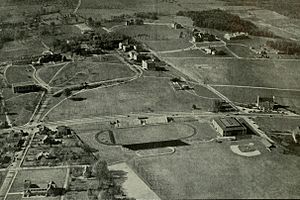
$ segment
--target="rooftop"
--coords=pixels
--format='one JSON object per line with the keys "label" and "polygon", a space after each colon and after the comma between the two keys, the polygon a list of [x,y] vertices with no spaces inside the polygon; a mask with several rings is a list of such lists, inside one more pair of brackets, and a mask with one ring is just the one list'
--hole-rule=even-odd
{"label": "rooftop", "polygon": [[216,118],[214,119],[219,126],[223,129],[232,129],[241,128],[245,128],[236,118],[232,117],[227,117],[229,118]]}

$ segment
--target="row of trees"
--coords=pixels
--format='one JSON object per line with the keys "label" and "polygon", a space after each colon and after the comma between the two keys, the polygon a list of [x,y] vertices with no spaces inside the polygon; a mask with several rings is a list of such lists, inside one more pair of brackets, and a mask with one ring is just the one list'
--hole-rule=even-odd
{"label": "row of trees", "polygon": [[300,43],[292,41],[282,40],[278,40],[276,41],[268,41],[267,40],[266,45],[272,48],[280,51],[286,54],[300,54]]}
{"label": "row of trees", "polygon": [[156,12],[137,12],[139,13],[135,13],[134,16],[138,18],[145,19],[157,20],[158,18],[158,13]]}
{"label": "row of trees", "polygon": [[196,11],[180,11],[176,14],[179,16],[184,16],[189,17],[193,20],[194,26],[196,26],[206,28],[211,28],[223,31],[236,32],[246,32],[252,35],[261,36],[274,37],[274,34],[266,30],[260,30],[256,25],[249,21],[242,19],[237,15],[232,14],[227,12],[220,9],[212,9],[214,10]]}

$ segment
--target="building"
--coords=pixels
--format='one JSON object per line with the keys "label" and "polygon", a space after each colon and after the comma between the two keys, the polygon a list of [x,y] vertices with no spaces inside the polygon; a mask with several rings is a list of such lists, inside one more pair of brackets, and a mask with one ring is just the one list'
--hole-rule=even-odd
{"label": "building", "polygon": [[224,36],[225,39],[230,40],[246,39],[247,39],[249,38],[248,33],[242,32],[238,32],[234,33],[226,33]]}
{"label": "building", "polygon": [[194,35],[192,38],[192,40],[194,43],[197,42],[203,42],[203,38],[198,35]]}
{"label": "building", "polygon": [[203,47],[202,49],[206,54],[211,55],[215,55],[216,53],[216,49],[215,48],[207,47]]}
{"label": "building", "polygon": [[45,197],[50,196],[54,196],[59,195],[60,192],[61,194],[61,189],[59,188],[57,188],[56,184],[52,181],[50,181],[47,185],[40,187],[40,186],[36,184],[32,184],[30,180],[25,180],[24,183],[23,197],[34,197],[41,196]]}
{"label": "building", "polygon": [[156,68],[156,66],[155,61],[150,59],[151,60],[142,60],[142,68],[146,70],[155,70]]}
{"label": "building", "polygon": [[143,56],[139,53],[135,51],[130,51],[129,54],[129,58],[132,60],[137,61],[141,61]]}
{"label": "building", "polygon": [[40,90],[41,88],[41,87],[33,82],[24,82],[22,83],[18,83],[12,84],[12,89],[14,93],[23,93],[36,92]]}
{"label": "building", "polygon": [[123,45],[122,48],[124,52],[127,52],[133,49],[134,48],[130,45]]}
{"label": "building", "polygon": [[129,19],[131,20],[126,20],[125,24],[126,26],[135,25],[143,25],[144,23],[145,22],[141,19]]}
{"label": "building", "polygon": [[213,126],[216,130],[221,136],[230,136],[245,135],[247,132],[247,130],[236,118],[230,117],[226,118],[217,118],[213,119],[212,124]]}
{"label": "building", "polygon": [[273,97],[263,97],[257,96],[256,106],[261,110],[266,111],[270,111],[274,109],[275,103],[275,99],[274,95]]}
{"label": "building", "polygon": [[182,25],[176,22],[175,22],[171,24],[171,27],[174,29],[181,29],[184,27]]}

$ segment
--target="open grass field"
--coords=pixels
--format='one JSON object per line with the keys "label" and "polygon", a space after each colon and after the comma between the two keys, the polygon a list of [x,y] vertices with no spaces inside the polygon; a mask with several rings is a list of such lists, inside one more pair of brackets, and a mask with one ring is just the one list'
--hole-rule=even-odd
{"label": "open grass field", "polygon": [[38,70],[37,71],[38,78],[39,76],[44,82],[49,83],[49,82],[52,78],[66,63],[62,63],[62,64],[51,65],[47,65],[43,67]]}
{"label": "open grass field", "polygon": [[[28,200],[28,197],[23,198],[22,195],[23,194],[9,194],[6,199],[7,200]],[[46,200],[59,200],[62,198],[59,196],[57,197],[44,197],[41,199]],[[39,200],[42,198],[38,197],[30,197],[31,200]]]}
{"label": "open grass field", "polygon": [[14,65],[16,66],[9,67],[6,72],[6,77],[9,84],[18,83],[26,82],[31,81],[33,81],[32,75],[33,73],[33,68],[27,65]]}
{"label": "open grass field", "polygon": [[284,152],[288,154],[300,156],[300,143],[296,144],[291,134],[295,128],[299,126],[300,120],[296,119],[278,118],[260,117],[256,117],[258,118],[254,118],[254,120],[260,128],[272,138],[272,139],[285,148]]}
{"label": "open grass field", "polygon": [[300,121],[297,119],[278,118],[260,117],[254,118],[254,120],[257,124],[258,124],[260,128],[270,134],[272,134],[272,132],[281,132],[292,131],[298,126]]}
{"label": "open grass field", "polygon": [[210,84],[217,84],[251,86],[256,86],[280,88],[299,89],[300,79],[298,78],[299,70],[299,61],[295,60],[259,60],[233,59],[229,58],[225,59],[219,58],[220,59],[204,58],[173,58],[166,58],[169,62],[174,64],[180,70],[194,79],[199,81],[204,80]]}
{"label": "open grass field", "polygon": [[36,106],[38,102],[40,97],[40,93],[28,93],[28,94],[17,96],[14,98],[6,101],[6,107],[8,111],[6,111],[10,114],[9,117],[12,123],[12,124],[19,125],[23,125],[29,122],[30,118],[33,113]]}
{"label": "open grass field", "polygon": [[[199,97],[187,93],[183,91],[175,91],[171,86],[169,80],[152,78],[148,77],[147,78],[143,77],[132,82],[112,87],[95,89],[80,93],[75,97],[80,97],[86,99],[83,101],[78,101],[66,100],[52,111],[45,119],[47,121],[55,121],[65,119],[88,117],[103,115],[124,114],[132,112],[148,112],[149,110],[158,111],[192,111],[192,104],[197,104],[198,107],[204,110],[208,110],[212,100],[204,99],[199,99]],[[207,90],[203,88],[203,90]]]}
{"label": "open grass field", "polygon": [[[178,58],[182,57],[186,58],[193,57],[218,57],[220,56],[210,55],[206,54],[204,51],[200,50],[189,50],[187,51],[183,51],[171,53],[166,53],[160,54],[164,57],[178,57]],[[227,51],[224,47],[220,47],[216,49],[219,50],[221,50],[225,52],[227,54],[223,56],[223,55],[220,57],[233,57],[231,53]]]}
{"label": "open grass field", "polygon": [[165,51],[181,49],[187,48],[191,46],[191,44],[188,39],[170,39],[166,40],[157,40],[145,41],[145,44],[151,49],[157,51]]}
{"label": "open grass field", "polygon": [[90,147],[98,151],[93,154],[99,155],[99,157],[105,160],[109,163],[112,163],[122,161],[124,160],[129,156],[124,154],[126,153],[118,146],[115,146],[107,145],[99,143],[96,139],[98,133],[102,131],[107,130],[109,127],[107,123],[107,125],[99,123],[95,123],[91,124],[81,125],[72,126],[72,128],[84,143]]}
{"label": "open grass field", "polygon": [[216,89],[224,95],[234,102],[246,104],[253,103],[257,102],[256,101],[257,96],[270,97],[275,96],[275,101],[281,105],[287,106],[291,107],[288,109],[294,110],[298,112],[300,111],[300,91],[282,91],[265,89],[249,88],[242,88],[222,87],[214,86],[215,90]]}
{"label": "open grass field", "polygon": [[256,54],[253,53],[249,48],[250,47],[245,46],[235,45],[231,44],[226,46],[233,52],[240,57],[247,58],[253,58],[257,57]]}
{"label": "open grass field", "polygon": [[145,24],[147,25],[140,25],[122,26],[115,29],[116,32],[119,32],[132,37],[139,38],[142,40],[162,40],[179,39],[179,36],[181,32],[185,33],[188,32],[184,29],[173,29],[171,28],[171,24],[169,25],[149,25]]}
{"label": "open grass field", "polygon": [[0,172],[0,187],[1,187],[6,175],[6,172]]}
{"label": "open grass field", "polygon": [[[179,49],[187,48],[188,47],[192,45],[189,43],[190,37],[185,29],[176,29],[178,30],[173,29],[169,26],[165,25],[136,25],[134,26],[128,26],[118,27],[115,31],[132,37],[143,42],[148,45],[151,49],[159,51],[161,51]],[[180,38],[179,37],[181,32],[183,33],[184,37]]]}
{"label": "open grass field", "polygon": [[263,145],[258,141],[252,139],[248,142],[254,142],[258,149],[261,151],[262,155],[250,158],[242,157],[233,153],[230,149],[230,143],[203,143],[177,148],[174,154],[166,156],[144,158],[135,161],[134,165],[140,176],[147,180],[156,193],[164,199],[196,199],[219,198],[299,198],[300,192],[297,188],[299,183],[299,157],[284,155],[280,155],[275,152],[271,153],[264,149]]}
{"label": "open grass field", "polygon": [[82,83],[87,82],[91,83],[96,82],[118,78],[126,77],[130,77],[134,75],[133,71],[132,71],[126,65],[122,63],[112,62],[113,63],[107,62],[96,62],[91,59],[81,62],[77,62],[68,64],[68,66],[64,67],[61,71],[53,80],[50,85],[53,86],[57,86],[61,87],[69,85],[74,85]]}
{"label": "open grass field", "polygon": [[196,130],[192,126],[185,124],[176,124],[172,124],[152,125],[148,125],[141,127],[125,128],[117,129],[113,131],[115,139],[117,144],[127,145],[128,144],[136,144],[143,143],[156,142],[174,140],[190,137],[194,134],[195,134]]}
{"label": "open grass field", "polygon": [[41,54],[45,49],[40,42],[40,41],[33,39],[27,39],[29,40],[20,41],[16,41],[5,43],[3,48],[1,49],[0,50],[0,61],[4,61],[11,60],[15,58],[18,59],[22,56],[26,56],[37,55]]}
{"label": "open grass field", "polygon": [[54,181],[57,185],[59,187],[63,187],[66,175],[66,169],[41,169],[39,170],[23,170],[19,172],[9,192],[22,192],[24,187],[23,185],[25,180],[31,180],[32,184],[36,184],[40,186],[41,187],[45,187],[50,181]]}

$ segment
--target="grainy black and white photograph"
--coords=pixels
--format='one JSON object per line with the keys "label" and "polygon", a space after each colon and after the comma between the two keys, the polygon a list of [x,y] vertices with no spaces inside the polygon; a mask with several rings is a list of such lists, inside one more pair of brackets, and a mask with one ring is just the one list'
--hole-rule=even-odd
{"label": "grainy black and white photograph", "polygon": [[0,0],[0,200],[185,200],[208,199],[300,199],[300,0]]}

